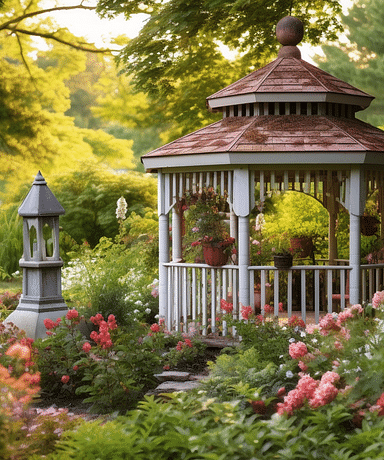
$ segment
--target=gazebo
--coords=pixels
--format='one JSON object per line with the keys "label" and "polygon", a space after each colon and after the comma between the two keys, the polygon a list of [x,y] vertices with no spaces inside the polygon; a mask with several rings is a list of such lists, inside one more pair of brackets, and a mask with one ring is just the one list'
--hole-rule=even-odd
{"label": "gazebo", "polygon": [[[332,312],[333,299],[338,298],[342,310],[347,303],[354,304],[370,300],[374,292],[382,288],[384,264],[361,265],[361,221],[368,192],[378,190],[380,214],[383,208],[384,148],[384,132],[355,118],[355,113],[368,107],[373,97],[302,60],[298,44],[303,36],[303,24],[297,19],[289,16],[279,21],[275,31],[281,46],[277,59],[207,98],[208,110],[222,112],[223,118],[219,121],[176,140],[143,156],[142,161],[147,172],[156,172],[158,176],[159,249],[159,313],[169,328],[180,330],[189,322],[201,321],[204,335],[209,325],[213,333],[216,329],[216,316],[220,309],[220,300],[232,295],[234,318],[239,316],[239,305],[254,305],[253,284],[256,275],[261,281],[261,305],[266,303],[265,282],[273,276],[273,314],[278,315],[278,304],[282,294],[278,278],[285,277],[288,316],[297,308],[305,321],[308,310],[312,311],[317,323],[321,312]],[[320,201],[329,212],[329,254],[327,264],[295,265],[285,272],[272,266],[250,266],[249,216],[255,205],[255,189],[260,190],[260,202],[272,191],[300,191]],[[182,251],[182,217],[178,203],[186,192],[194,193],[208,186],[227,191],[230,210],[231,235],[236,239],[238,256],[235,264],[213,267],[200,263],[184,263]],[[350,255],[346,265],[338,265],[335,247],[335,224],[339,205],[348,210],[350,222]],[[300,280],[300,305],[294,305],[292,290],[294,276]],[[308,305],[308,289],[312,301]]]}

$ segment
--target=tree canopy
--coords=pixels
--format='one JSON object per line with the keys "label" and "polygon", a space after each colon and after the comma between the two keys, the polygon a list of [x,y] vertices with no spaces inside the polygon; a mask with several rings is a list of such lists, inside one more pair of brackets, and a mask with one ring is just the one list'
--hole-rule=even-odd
{"label": "tree canopy", "polygon": [[[162,140],[170,140],[218,118],[206,111],[205,98],[235,80],[250,72],[254,68],[263,65],[275,55],[278,46],[274,32],[276,24],[282,17],[291,14],[301,19],[304,23],[306,32],[305,41],[316,45],[321,39],[334,39],[341,28],[338,15],[342,12],[339,1],[331,0],[234,0],[171,0],[167,1],[147,0],[133,0],[126,2],[111,0],[99,0],[97,10],[102,17],[111,17],[122,13],[128,18],[139,13],[146,13],[148,18],[137,37],[129,41],[119,57],[125,71],[133,76],[132,83],[136,90],[145,92],[149,96],[153,110],[150,115],[162,119],[170,128]],[[236,60],[229,60],[223,57],[221,44],[238,53]]]}
{"label": "tree canopy", "polygon": [[378,83],[384,79],[384,12],[382,0],[358,0],[349,11],[347,15],[342,16],[342,20],[346,27],[347,43],[339,43],[322,47],[325,54],[325,59],[319,56],[315,58],[320,68],[331,73],[341,79],[376,97],[368,109],[357,113],[357,117],[376,126],[384,126],[384,96]]}
{"label": "tree canopy", "polygon": [[[73,119],[65,114],[71,107],[71,89],[68,83],[73,76],[86,70],[86,53],[75,44],[80,40],[65,30],[58,31],[60,36],[64,36],[76,45],[70,49],[64,41],[47,39],[45,52],[33,41],[32,36],[50,30],[50,34],[56,35],[56,28],[50,19],[37,13],[45,10],[39,9],[38,2],[33,0],[24,5],[23,0],[7,0],[6,4],[0,11],[0,59],[1,63],[0,86],[1,105],[0,110],[0,191],[4,194],[9,188],[14,189],[25,180],[31,181],[39,168],[46,174],[52,171],[63,171],[77,167],[81,169],[83,163],[106,166],[117,169],[125,169],[134,167],[132,141],[124,139],[117,139],[112,135],[100,130],[94,131],[76,126]],[[20,32],[28,27],[31,33]],[[24,20],[28,26],[22,26]]]}

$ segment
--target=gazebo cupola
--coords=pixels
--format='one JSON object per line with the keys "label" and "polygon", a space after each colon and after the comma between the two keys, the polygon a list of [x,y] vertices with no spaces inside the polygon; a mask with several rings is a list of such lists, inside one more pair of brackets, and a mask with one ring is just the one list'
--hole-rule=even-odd
{"label": "gazebo cupola", "polygon": [[[194,318],[195,297],[208,294],[204,289],[211,289],[208,309],[214,322],[214,312],[219,308],[219,297],[225,297],[226,289],[225,284],[230,280],[234,301],[246,305],[252,304],[252,270],[249,261],[249,215],[255,204],[255,188],[259,187],[261,202],[269,192],[294,190],[306,193],[321,201],[329,213],[329,265],[337,258],[335,223],[339,206],[345,207],[350,215],[350,264],[342,269],[341,295],[343,308],[345,294],[345,276],[349,277],[350,303],[359,303],[367,294],[361,280],[360,253],[360,217],[364,212],[366,193],[371,190],[379,189],[381,197],[384,172],[384,132],[355,118],[355,113],[368,107],[373,97],[334,77],[303,60],[297,45],[303,37],[303,27],[300,21],[291,17],[285,17],[276,26],[276,34],[281,46],[277,59],[207,98],[208,110],[222,112],[223,118],[219,121],[159,148],[141,157],[147,172],[158,172],[159,199],[158,203],[160,250],[160,313],[168,322],[177,323],[179,319]],[[232,235],[237,239],[238,251],[237,266],[231,266],[232,272],[225,275],[222,268],[218,278],[208,280],[205,288],[203,275],[202,290],[193,291],[194,282],[187,275],[189,269],[205,271],[206,267],[190,267],[182,262],[182,253],[180,216],[176,204],[185,191],[218,185],[229,194]],[[314,309],[318,312],[321,307],[332,309],[332,286],[327,285],[326,305],[320,305],[318,268],[314,267]],[[169,250],[169,215],[172,211],[172,256]],[[273,305],[277,314],[279,289],[275,282]],[[305,317],[305,294],[302,294],[301,310]],[[292,305],[291,295],[288,290],[288,312]],[[331,266],[328,270],[325,279],[332,280]],[[278,280],[278,270],[274,270],[274,278]],[[262,279],[266,271],[260,267]],[[220,291],[217,296],[213,289]]]}

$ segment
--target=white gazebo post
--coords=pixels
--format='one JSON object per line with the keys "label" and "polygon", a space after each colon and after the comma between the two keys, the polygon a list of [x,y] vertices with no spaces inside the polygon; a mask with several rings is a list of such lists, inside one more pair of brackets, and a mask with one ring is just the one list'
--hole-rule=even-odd
{"label": "white gazebo post", "polygon": [[239,278],[239,303],[246,307],[250,302],[250,287],[249,274],[248,270],[250,253],[249,244],[249,216],[251,208],[250,185],[249,173],[248,168],[244,169],[235,169],[234,172],[233,197],[233,208],[235,213],[238,217],[238,256]]}
{"label": "white gazebo post", "polygon": [[[167,306],[168,302],[168,268],[163,265],[169,262],[169,210],[166,204],[165,189],[166,191],[165,183],[166,179],[165,175],[160,172],[158,174],[158,205],[159,227],[159,317],[165,320],[168,310]],[[170,325],[168,325],[169,329]]]}
{"label": "white gazebo post", "polygon": [[352,305],[360,302],[360,286],[361,282],[360,273],[361,246],[360,225],[360,218],[364,211],[365,205],[365,196],[366,192],[364,171],[359,168],[352,168],[350,179],[350,196],[349,203],[350,225],[350,265],[352,268],[350,274],[350,302]]}

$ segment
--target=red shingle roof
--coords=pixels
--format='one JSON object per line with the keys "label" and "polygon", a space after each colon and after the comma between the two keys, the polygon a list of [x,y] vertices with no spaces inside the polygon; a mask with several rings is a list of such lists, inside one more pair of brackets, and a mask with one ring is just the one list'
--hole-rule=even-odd
{"label": "red shingle roof", "polygon": [[282,115],[268,115],[255,117],[228,117],[176,140],[145,155],[145,157],[152,157],[210,153],[241,152],[309,152],[343,151],[348,152],[371,151],[384,152],[384,131],[356,119],[339,118],[326,116]]}
{"label": "red shingle roof", "polygon": [[262,68],[253,72],[223,89],[206,98],[208,102],[217,98],[230,97],[252,93],[333,93],[346,95],[366,97],[373,100],[373,97],[341,80],[302,60],[290,57],[286,58],[279,58]]}

